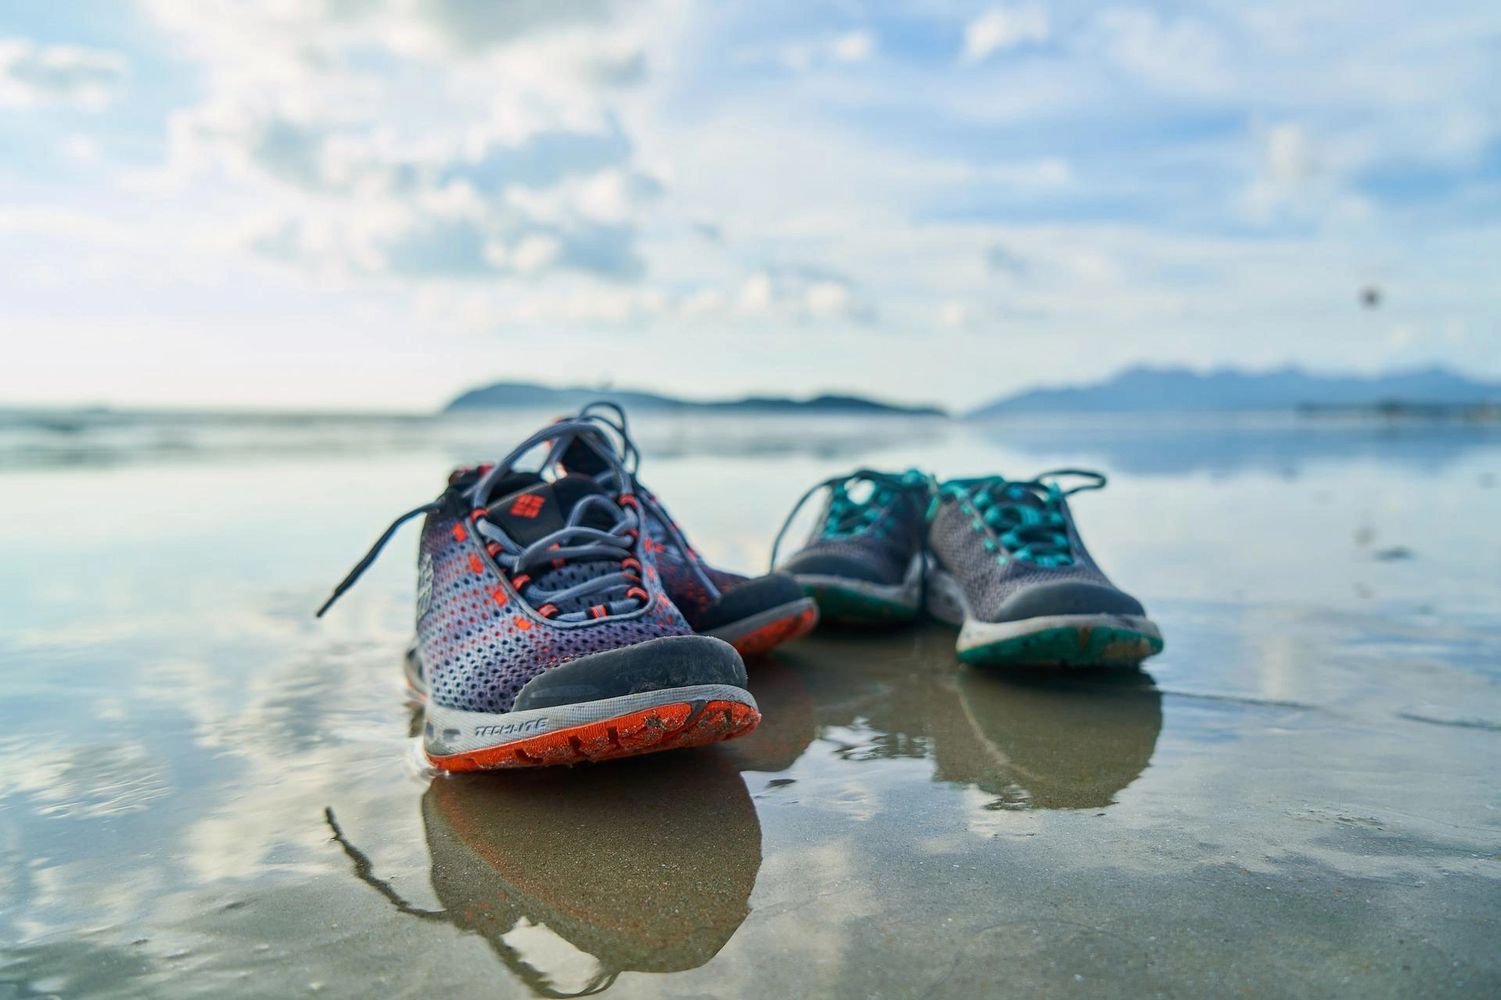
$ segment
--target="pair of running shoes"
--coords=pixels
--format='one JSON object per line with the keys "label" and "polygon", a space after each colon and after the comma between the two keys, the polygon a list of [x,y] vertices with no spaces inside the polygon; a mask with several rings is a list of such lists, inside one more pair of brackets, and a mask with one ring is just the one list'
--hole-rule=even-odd
{"label": "pair of running shoes", "polygon": [[[958,655],[967,662],[1096,666],[1133,665],[1163,648],[1160,634],[1137,601],[1111,584],[1087,554],[1067,508],[1068,494],[1105,485],[1102,475],[1067,471],[1019,483],[995,477],[940,482],[916,470],[895,474],[863,469],[815,485],[788,516],[821,490],[829,495],[806,545],[775,571],[753,578],[709,566],[638,474],[640,455],[618,405],[596,402],[535,432],[498,463],[455,470],[439,497],[396,518],[318,611],[319,617],[352,586],[406,521],[424,516],[419,550],[415,638],[405,657],[407,684],[424,705],[423,751],[437,770],[465,771],[575,764],[711,743],[749,734],[761,720],[743,662],[813,630],[820,620],[852,624],[884,624],[915,620],[923,610],[959,626]],[[1083,483],[1065,491],[1055,480],[1082,476]]]}

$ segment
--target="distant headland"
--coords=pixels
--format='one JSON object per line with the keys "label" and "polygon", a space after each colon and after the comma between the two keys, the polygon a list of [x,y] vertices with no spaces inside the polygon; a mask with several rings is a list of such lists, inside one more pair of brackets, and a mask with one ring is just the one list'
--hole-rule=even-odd
{"label": "distant headland", "polygon": [[862,396],[825,394],[802,399],[776,396],[756,396],[711,400],[692,400],[653,392],[579,386],[555,387],[523,382],[493,384],[464,392],[444,407],[445,412],[485,409],[538,408],[575,409],[594,400],[607,400],[637,411],[694,411],[924,416],[947,416],[946,412],[935,406],[894,404]]}
{"label": "distant headland", "polygon": [[1079,386],[1031,389],[1001,397],[966,414],[977,418],[1056,413],[1273,412],[1367,411],[1376,414],[1415,413],[1429,415],[1450,411],[1487,410],[1501,404],[1501,383],[1481,381],[1437,367],[1368,376],[1312,374],[1294,366],[1260,373],[1228,368],[1205,372],[1163,367],[1132,367],[1104,381]]}
{"label": "distant headland", "polygon": [[[1183,368],[1138,366],[1097,382],[1070,386],[1032,388],[1008,394],[958,416],[974,419],[1049,414],[1140,414],[1186,412],[1254,413],[1298,412],[1311,415],[1361,413],[1392,418],[1465,418],[1492,421],[1501,405],[1501,385],[1437,367],[1369,375],[1316,374],[1294,367],[1258,372],[1227,368],[1203,372]],[[894,403],[856,394],[823,394],[805,398],[768,395],[715,399],[690,399],[652,391],[583,386],[551,386],[530,382],[501,382],[465,391],[445,406],[444,412],[525,408],[567,411],[602,398],[642,412],[705,412],[947,417],[951,414],[937,406]]]}

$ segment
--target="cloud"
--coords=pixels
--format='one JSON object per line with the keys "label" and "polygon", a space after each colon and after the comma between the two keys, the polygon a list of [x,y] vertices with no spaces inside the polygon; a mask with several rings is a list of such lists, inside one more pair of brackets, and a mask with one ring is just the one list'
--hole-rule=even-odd
{"label": "cloud", "polygon": [[857,64],[869,61],[877,52],[878,42],[874,33],[868,30],[860,29],[813,39],[795,39],[767,45],[754,45],[743,47],[736,52],[736,61],[743,65],[770,65],[797,72],[803,72],[822,67]]}
{"label": "cloud", "polygon": [[1045,42],[1051,37],[1050,23],[1045,11],[1039,6],[1028,5],[1013,7],[992,9],[969,23],[965,28],[962,58],[964,62],[979,63],[997,53],[1027,44]]}
{"label": "cloud", "polygon": [[939,322],[945,327],[953,329],[961,329],[968,325],[970,319],[968,310],[962,302],[955,300],[948,300],[941,304],[939,312]]}
{"label": "cloud", "polygon": [[574,271],[616,281],[638,279],[647,268],[638,247],[639,231],[631,224],[601,222],[575,216],[550,221],[506,205],[495,205],[462,194],[446,199],[442,192],[422,197],[416,203],[353,201],[346,206],[312,212],[249,235],[247,246],[268,258],[288,263],[374,275],[384,274],[416,279],[460,280],[502,276],[532,278],[555,271]]}
{"label": "cloud", "polygon": [[[267,63],[287,58],[317,60],[322,54],[374,40],[395,53],[426,58],[477,57],[522,41],[584,29],[609,27],[618,6],[602,0],[573,0],[567,4],[546,0],[508,0],[503,6],[478,0],[331,0],[325,3],[244,4],[236,0],[194,0],[193,4],[170,0],[143,0],[142,5],[149,17],[164,28],[223,49],[238,48],[248,53],[260,49]],[[284,44],[299,40],[302,46]]]}
{"label": "cloud", "polygon": [[1029,267],[1027,261],[1001,244],[993,244],[985,250],[985,260],[988,271],[1008,274],[1014,277],[1023,277],[1027,274]]}
{"label": "cloud", "polygon": [[1205,92],[1221,92],[1229,83],[1225,48],[1218,32],[1202,21],[1187,17],[1168,19],[1148,9],[1106,11],[1098,16],[1092,27],[1104,57],[1138,79],[1172,90],[1179,97],[1192,97]]}
{"label": "cloud", "polygon": [[631,143],[614,121],[606,130],[594,132],[552,129],[535,133],[522,142],[514,145],[491,142],[475,160],[455,162],[444,168],[440,181],[465,180],[482,192],[492,193],[511,185],[537,188],[550,186],[572,176],[592,173],[621,165],[629,160],[632,150]]}
{"label": "cloud", "polygon": [[831,46],[831,54],[837,61],[851,63],[865,61],[872,57],[876,49],[876,38],[870,31],[859,30],[850,32],[835,38]]}
{"label": "cloud", "polygon": [[101,155],[99,143],[94,137],[80,133],[69,134],[60,144],[59,150],[68,161],[80,166],[90,166],[99,162]]}
{"label": "cloud", "polygon": [[125,59],[117,53],[73,46],[40,46],[27,39],[0,39],[0,107],[27,109],[43,107],[67,107],[96,112],[108,107],[126,78],[127,66]]}
{"label": "cloud", "polygon": [[377,190],[400,196],[460,184],[489,197],[513,188],[546,189],[576,177],[594,175],[628,162],[633,146],[614,121],[599,130],[542,129],[515,141],[474,129],[462,134],[439,136],[419,150],[403,149],[376,120],[301,119],[234,106],[207,106],[181,116],[173,123],[177,147],[173,154],[186,174],[223,166],[313,193],[340,196]]}
{"label": "cloud", "polygon": [[1367,201],[1351,189],[1346,173],[1356,168],[1360,159],[1340,163],[1341,157],[1312,136],[1304,126],[1282,121],[1266,129],[1259,138],[1259,153],[1255,176],[1241,194],[1240,203],[1246,220],[1259,226],[1296,225],[1301,226],[1360,222],[1368,217],[1371,207]]}
{"label": "cloud", "polygon": [[862,295],[856,282],[847,275],[820,265],[799,263],[769,265],[757,271],[742,284],[738,301],[740,314],[761,314],[798,322],[839,320],[863,324],[871,323],[876,317],[875,305]]}
{"label": "cloud", "polygon": [[[637,164],[635,147],[604,94],[645,79],[647,56],[629,33],[576,31],[607,16],[603,5],[585,5],[563,17],[549,4],[505,6],[402,2],[383,7],[351,0],[314,19],[299,5],[283,11],[220,9],[241,31],[226,31],[224,22],[172,5],[154,8],[173,31],[194,36],[212,84],[201,102],[172,116],[169,160],[155,182],[182,191],[217,178],[258,193],[244,245],[266,259],[295,265],[306,273],[387,276],[415,281],[503,278],[534,281],[554,272],[578,272],[613,281],[638,280],[648,268],[639,244],[643,220],[664,192],[663,181]],[[460,41],[468,26],[477,37]],[[245,35],[260,39],[247,49]]]}
{"label": "cloud", "polygon": [[629,49],[624,51],[603,53],[588,63],[588,76],[597,85],[609,87],[631,87],[642,83],[649,77],[649,64],[646,54],[638,49]]}
{"label": "cloud", "polygon": [[741,313],[753,315],[767,311],[774,301],[775,289],[770,275],[764,272],[758,272],[745,279],[738,296],[738,308]]}
{"label": "cloud", "polygon": [[810,284],[804,293],[804,300],[809,314],[816,317],[825,317],[843,315],[849,311],[851,300],[851,290],[848,284],[836,281],[819,281]]}
{"label": "cloud", "polygon": [[[1432,329],[1463,321],[1475,357],[1496,345],[1483,262],[1495,258],[1497,127],[1482,14],[1419,17],[1394,6],[1361,20],[1281,0],[1266,8],[1066,7],[1025,0],[990,0],[956,16],[951,8],[693,5],[678,0],[518,6],[378,0],[245,4],[235,0],[139,0],[146,15],[119,44],[141,86],[113,87],[123,111],[80,125],[48,115],[10,115],[14,149],[40,153],[0,164],[20,181],[9,213],[0,205],[0,239],[36,274],[62,275],[81,291],[66,302],[0,279],[0,299],[44,340],[54,316],[77,311],[77,329],[100,330],[93,312],[129,314],[133,330],[169,326],[189,285],[271,325],[308,313],[336,317],[325,342],[412,328],[434,352],[468,350],[467,331],[552,330],[589,344],[591,364],[628,345],[664,346],[703,331],[731,331],[691,377],[669,365],[660,377],[748,390],[765,381],[763,359],[782,347],[808,357],[795,379],[845,364],[876,331],[927,331],[944,348],[891,367],[860,361],[872,391],[906,392],[915,374],[955,381],[954,396],[998,388],[937,361],[949,348],[1007,343],[1022,356],[1015,379],[1062,376],[1069,356],[1101,369],[1139,357],[1218,362],[1338,358],[1366,342],[1327,317],[1329,259],[1384,286],[1431,289]],[[1308,320],[1329,333],[1317,343],[1296,333]],[[67,37],[67,17],[56,15],[47,37]],[[109,37],[106,23],[76,37]]]}
{"label": "cloud", "polygon": [[584,24],[598,24],[607,20],[612,7],[603,0],[571,0],[567,4],[553,0],[509,0],[500,8],[483,0],[411,0],[396,6],[414,26],[427,29],[447,49],[459,51],[477,51],[513,42],[523,37],[545,31]]}

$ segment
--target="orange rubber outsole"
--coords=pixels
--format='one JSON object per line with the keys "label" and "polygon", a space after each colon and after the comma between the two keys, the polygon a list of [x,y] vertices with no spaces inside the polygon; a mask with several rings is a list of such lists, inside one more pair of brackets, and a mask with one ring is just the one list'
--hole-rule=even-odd
{"label": "orange rubber outsole", "polygon": [[679,748],[696,747],[745,735],[755,729],[762,717],[754,707],[738,702],[716,700],[707,702],[696,714],[690,702],[670,704],[561,730],[491,748],[444,756],[426,755],[436,768],[455,772],[567,765],[606,760]]}
{"label": "orange rubber outsole", "polygon": [[743,656],[762,656],[778,645],[809,633],[815,628],[818,622],[818,608],[810,607],[796,614],[767,624],[735,640],[730,644]]}

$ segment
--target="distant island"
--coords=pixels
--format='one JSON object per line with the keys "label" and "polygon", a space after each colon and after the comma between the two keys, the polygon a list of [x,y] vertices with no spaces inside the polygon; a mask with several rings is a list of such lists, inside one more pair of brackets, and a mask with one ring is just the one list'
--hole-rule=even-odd
{"label": "distant island", "polygon": [[1501,383],[1483,382],[1437,367],[1373,376],[1324,376],[1289,367],[1261,373],[1224,369],[1203,373],[1181,368],[1133,367],[1103,381],[1083,386],[1034,389],[1003,397],[966,414],[973,418],[1052,413],[1119,413],[1300,411],[1305,413],[1364,411],[1389,414],[1409,412],[1426,414],[1484,412],[1501,404]]}
{"label": "distant island", "polygon": [[[1227,368],[1202,373],[1181,367],[1132,367],[1100,382],[1076,386],[1036,388],[1005,396],[963,415],[974,420],[1018,415],[1204,412],[1297,412],[1312,416],[1362,413],[1394,419],[1419,418],[1493,420],[1501,402],[1501,383],[1481,381],[1438,366],[1371,376],[1313,374],[1293,366],[1259,373]],[[721,399],[697,400],[641,390],[573,386],[559,387],[529,382],[502,382],[466,391],[445,406],[443,412],[528,408],[569,411],[595,400],[610,400],[634,411],[719,412],[948,417],[938,406],[896,404],[853,394],[824,394],[807,398],[761,395]]]}
{"label": "distant island", "polygon": [[464,392],[444,407],[444,412],[518,408],[549,408],[572,411],[594,400],[607,400],[637,411],[719,411],[772,413],[777,412],[831,414],[923,416],[947,416],[946,411],[934,406],[912,406],[889,403],[860,396],[824,394],[805,399],[774,396],[755,396],[717,400],[694,400],[637,390],[621,390],[580,386],[554,387],[533,383],[516,382],[493,384]]}

